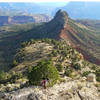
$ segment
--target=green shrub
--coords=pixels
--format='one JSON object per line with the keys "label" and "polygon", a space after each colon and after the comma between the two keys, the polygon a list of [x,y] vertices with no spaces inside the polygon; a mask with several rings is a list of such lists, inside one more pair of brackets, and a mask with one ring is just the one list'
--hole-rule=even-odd
{"label": "green shrub", "polygon": [[62,72],[64,68],[62,68],[64,67],[60,64],[57,65],[57,70],[60,72]]}
{"label": "green shrub", "polygon": [[32,70],[32,66],[28,66],[28,72],[31,72]]}
{"label": "green shrub", "polygon": [[52,58],[53,56],[53,54],[51,52],[49,55],[48,53],[48,57]]}
{"label": "green shrub", "polygon": [[36,41],[37,40],[31,39],[30,42],[30,44],[34,44]]}
{"label": "green shrub", "polygon": [[55,50],[53,50],[51,54],[55,57],[56,55],[57,57],[57,51]]}
{"label": "green shrub", "polygon": [[87,71],[83,73],[82,76],[83,78],[84,76],[87,77],[91,72],[92,71]]}
{"label": "green shrub", "polygon": [[40,41],[45,42],[51,44],[51,42],[52,40],[48,38],[45,38]]}
{"label": "green shrub", "polygon": [[15,81],[22,78],[23,77],[22,73],[15,73],[10,79],[11,84],[12,83],[13,83],[17,82]]}
{"label": "green shrub", "polygon": [[66,76],[71,77],[71,75],[73,71],[74,70],[70,67],[66,67],[65,74]]}
{"label": "green shrub", "polygon": [[13,66],[17,66],[18,64],[18,63],[15,59],[13,62]]}
{"label": "green shrub", "polygon": [[12,76],[16,74],[15,71],[11,71],[10,74]]}
{"label": "green shrub", "polygon": [[33,67],[31,72],[29,72],[28,76],[29,82],[30,84],[35,85],[40,85],[43,78],[49,79],[51,83],[50,84],[50,85],[54,85],[57,81],[59,78],[58,72],[55,66],[53,66],[53,62],[50,60],[46,61],[48,60],[43,60],[41,61],[37,64],[38,65]]}
{"label": "green shrub", "polygon": [[5,80],[7,77],[7,73],[3,71],[1,71],[0,74],[0,80]]}
{"label": "green shrub", "polygon": [[100,83],[100,69],[97,69],[95,73],[96,75],[97,81],[99,81]]}
{"label": "green shrub", "polygon": [[21,46],[22,47],[24,47],[28,45],[28,42],[26,41],[22,43]]}
{"label": "green shrub", "polygon": [[74,64],[72,64],[73,68],[76,70],[81,70],[81,65],[78,63]]}
{"label": "green shrub", "polygon": [[97,67],[95,66],[97,65],[93,65],[92,68],[94,70],[96,70]]}

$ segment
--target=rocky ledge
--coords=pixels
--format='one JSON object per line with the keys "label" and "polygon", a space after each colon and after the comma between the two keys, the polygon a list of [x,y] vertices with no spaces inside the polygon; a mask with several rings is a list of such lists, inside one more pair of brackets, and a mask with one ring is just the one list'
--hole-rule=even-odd
{"label": "rocky ledge", "polygon": [[43,88],[38,86],[34,86],[26,87],[22,89],[19,89],[19,90],[7,93],[0,93],[0,98],[1,98],[0,100],[100,100],[100,91],[98,87],[97,86],[96,87],[97,83],[95,83],[91,81],[91,82],[84,77],[83,78],[74,80],[70,78],[66,77],[64,78],[63,78],[61,82],[57,82],[59,83],[57,84],[52,87],[46,88],[48,89],[43,89]]}

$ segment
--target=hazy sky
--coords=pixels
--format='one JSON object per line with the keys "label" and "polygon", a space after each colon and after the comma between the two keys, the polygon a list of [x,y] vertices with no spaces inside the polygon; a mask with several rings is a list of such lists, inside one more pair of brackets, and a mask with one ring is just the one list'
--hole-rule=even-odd
{"label": "hazy sky", "polygon": [[100,0],[0,0],[0,2],[63,2],[76,1],[100,1]]}

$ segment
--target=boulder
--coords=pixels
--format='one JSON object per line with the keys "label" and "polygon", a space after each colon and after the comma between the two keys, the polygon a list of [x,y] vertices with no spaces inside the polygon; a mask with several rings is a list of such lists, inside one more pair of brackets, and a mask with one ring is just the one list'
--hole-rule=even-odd
{"label": "boulder", "polygon": [[0,100],[16,100],[15,96],[13,94],[5,93],[0,93]]}
{"label": "boulder", "polygon": [[90,73],[87,77],[87,81],[90,82],[96,83],[96,75],[92,73]]}
{"label": "boulder", "polygon": [[28,100],[42,100],[42,95],[40,94],[33,93],[29,95],[27,99]]}

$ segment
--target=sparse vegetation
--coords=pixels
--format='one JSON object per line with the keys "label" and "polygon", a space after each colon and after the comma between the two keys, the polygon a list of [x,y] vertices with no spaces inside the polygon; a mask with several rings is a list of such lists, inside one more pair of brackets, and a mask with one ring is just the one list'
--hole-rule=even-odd
{"label": "sparse vegetation", "polygon": [[87,72],[83,72],[82,76],[84,77],[85,76],[86,77],[92,72],[90,71],[85,71]]}
{"label": "sparse vegetation", "polygon": [[0,81],[7,79],[7,73],[3,71],[1,71],[0,74]]}
{"label": "sparse vegetation", "polygon": [[76,64],[72,64],[72,67],[76,70],[81,70],[81,65],[78,63],[74,63]]}
{"label": "sparse vegetation", "polygon": [[97,78],[97,82],[98,80],[100,83],[100,69],[97,69],[95,73]]}
{"label": "sparse vegetation", "polygon": [[18,64],[18,63],[15,59],[13,62],[13,66],[19,65]]}

